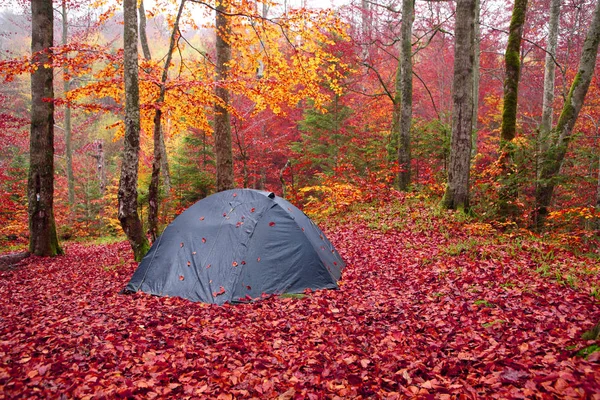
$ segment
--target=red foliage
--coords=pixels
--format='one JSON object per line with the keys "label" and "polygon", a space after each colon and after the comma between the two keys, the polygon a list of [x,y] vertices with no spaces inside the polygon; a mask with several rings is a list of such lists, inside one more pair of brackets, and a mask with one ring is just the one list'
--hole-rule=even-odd
{"label": "red foliage", "polygon": [[252,304],[209,306],[175,298],[162,298],[140,294],[129,296],[119,294],[135,269],[127,243],[104,246],[68,245],[66,256],[45,259],[33,257],[18,269],[0,274],[0,379],[1,397],[44,398],[123,398],[127,397],[148,398],[256,398],[315,399],[339,396],[343,398],[394,398],[432,394],[463,394],[470,398],[497,396],[507,398],[589,397],[600,391],[597,356],[586,360],[573,356],[570,346],[582,348],[581,331],[600,318],[598,307],[590,297],[532,273],[532,260],[527,248],[512,256],[500,250],[499,257],[486,257],[484,245],[469,254],[449,255],[441,250],[449,244],[469,237],[458,230],[449,239],[434,230],[418,230],[420,209],[414,209],[413,220],[390,216],[385,222],[406,223],[406,230],[381,233],[356,222],[348,222],[327,233],[348,263],[339,290],[309,293],[305,299],[268,298]]}

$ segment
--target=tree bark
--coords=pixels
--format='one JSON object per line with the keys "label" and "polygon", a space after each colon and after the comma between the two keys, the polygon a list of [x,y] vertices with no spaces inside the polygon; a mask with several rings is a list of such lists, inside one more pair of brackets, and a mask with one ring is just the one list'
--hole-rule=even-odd
{"label": "tree bark", "polygon": [[180,5],[171,36],[168,51],[162,73],[160,86],[159,95],[155,103],[155,112],[153,120],[154,125],[153,132],[154,156],[152,167],[152,171],[151,180],[149,188],[149,207],[148,214],[149,230],[152,240],[155,241],[158,235],[159,181],[163,156],[163,146],[161,140],[163,139],[161,122],[162,112],[161,106],[165,99],[166,91],[166,83],[174,49],[177,42],[177,38],[179,33],[179,23],[185,4],[185,0],[182,0]]}
{"label": "tree bark", "polygon": [[[67,103],[65,106],[64,127],[65,137],[66,167],[68,191],[68,198],[69,204],[72,208],[75,202],[74,179],[73,172],[72,149],[72,129],[71,108]],[[68,43],[68,25],[66,0],[62,0],[61,8],[62,20],[62,43],[65,47]],[[68,76],[68,68],[66,65],[63,69],[63,89],[65,98],[70,89],[70,82]]]}
{"label": "tree bark", "polygon": [[[160,135],[159,147],[161,155],[160,172],[163,179],[163,185],[165,192],[169,192],[171,188],[171,181],[170,170],[167,155],[164,134],[164,132],[161,128]],[[147,28],[146,30],[147,23],[144,4],[143,0],[141,0],[138,8],[139,20],[140,18],[139,27],[140,41],[144,58],[149,61],[151,60],[151,52],[149,48],[147,36]]]}
{"label": "tree bark", "polygon": [[550,134],[548,145],[548,150],[544,153],[536,193],[536,209],[533,215],[534,228],[541,229],[547,216],[550,203],[556,183],[556,178],[559,173],[566,154],[574,126],[582,107],[594,73],[600,40],[600,0],[596,4],[594,14],[585,39],[577,73],[574,79],[557,124]]}
{"label": "tree bark", "polygon": [[220,2],[216,8],[216,86],[215,93],[218,100],[214,106],[215,115],[214,120],[215,146],[216,166],[216,188],[217,192],[232,189],[234,185],[233,159],[230,115],[228,109],[230,102],[229,92],[225,85],[229,75],[229,68],[228,64],[231,60],[231,47],[228,41],[231,35],[231,27],[229,22],[229,18],[225,15],[229,10],[229,1],[225,0]]}
{"label": "tree bark", "polygon": [[460,209],[466,212],[469,210],[469,189],[472,122],[473,116],[473,80],[474,46],[475,0],[458,0],[456,8],[455,49],[455,58],[453,88],[453,103],[451,147],[446,190],[442,202],[442,206],[448,209]]}
{"label": "tree bark", "polygon": [[404,191],[408,190],[411,180],[411,158],[410,135],[412,116],[412,28],[414,17],[414,0],[403,0],[402,9],[401,44],[400,58],[401,94],[400,117],[400,121],[399,125],[400,131],[398,147],[398,161],[400,169],[399,174],[399,189]]}
{"label": "tree bark", "polygon": [[54,178],[54,112],[53,69],[51,65],[51,60],[53,41],[53,9],[51,0],[33,0],[31,4],[32,16],[32,39],[31,43],[32,63],[37,67],[31,75],[31,93],[32,97],[30,139],[30,164],[28,182],[29,253],[40,256],[52,256],[63,253],[58,241],[53,210]]}
{"label": "tree bark", "polygon": [[473,88],[473,111],[472,134],[472,145],[471,156],[472,158],[476,156],[478,151],[477,145],[478,117],[479,97],[480,77],[480,65],[481,51],[480,47],[481,39],[480,12],[481,7],[480,0],[476,0],[475,10],[474,53],[474,65]]}
{"label": "tree bark", "polygon": [[139,19],[139,29],[140,41],[143,55],[146,60],[151,60],[151,53],[149,47],[146,28],[147,24],[146,14],[145,13],[144,0],[140,0],[138,9]]}
{"label": "tree bark", "polygon": [[512,142],[516,134],[517,106],[518,102],[518,89],[520,77],[520,52],[523,29],[527,7],[527,0],[515,0],[509,31],[507,46],[505,54],[505,73],[504,90],[499,159],[501,171],[498,209],[500,216],[505,217],[516,214],[516,207],[515,202],[518,190],[513,162],[514,147]]}
{"label": "tree bark", "polygon": [[552,127],[555,80],[555,70],[556,64],[555,59],[559,25],[559,21],[561,0],[551,0],[550,11],[550,15],[548,41],[546,48],[544,80],[544,86],[542,110],[542,117],[539,129],[539,143],[538,178],[541,169],[540,167],[543,163],[542,156],[548,149],[548,141],[550,132]]}
{"label": "tree bark", "polygon": [[140,261],[149,249],[148,241],[144,233],[137,209],[137,192],[140,139],[140,120],[139,97],[138,66],[138,49],[137,45],[138,33],[136,7],[136,0],[123,0],[124,14],[124,71],[125,93],[125,130],[124,145],[118,194],[118,218],[132,248],[135,260]]}

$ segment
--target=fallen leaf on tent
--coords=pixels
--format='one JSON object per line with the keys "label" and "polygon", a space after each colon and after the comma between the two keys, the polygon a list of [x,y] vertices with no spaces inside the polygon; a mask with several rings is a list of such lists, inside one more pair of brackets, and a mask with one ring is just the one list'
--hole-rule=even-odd
{"label": "fallen leaf on tent", "polygon": [[206,240],[203,236],[202,241],[202,243],[206,243]]}
{"label": "fallen leaf on tent", "polygon": [[250,212],[253,213],[255,212],[255,208],[251,208]]}
{"label": "fallen leaf on tent", "polygon": [[243,259],[243,261],[241,261],[241,265],[246,265],[246,263]]}
{"label": "fallen leaf on tent", "polygon": [[184,248],[184,244],[182,241],[180,244],[181,249],[183,246]]}
{"label": "fallen leaf on tent", "polygon": [[237,267],[238,265],[239,264],[235,261],[233,261],[232,264],[233,267]]}
{"label": "fallen leaf on tent", "polygon": [[211,264],[208,264],[206,267],[206,269],[209,269],[211,266]]}
{"label": "fallen leaf on tent", "polygon": [[258,257],[257,260],[257,262],[260,262],[261,261],[261,257]]}
{"label": "fallen leaf on tent", "polygon": [[206,218],[203,216],[198,219],[201,221],[202,221]]}
{"label": "fallen leaf on tent", "polygon": [[223,286],[220,286],[220,288],[219,292],[213,292],[213,297],[216,297],[225,293],[225,290]]}
{"label": "fallen leaf on tent", "polygon": [[180,281],[183,281],[184,280],[184,276],[182,275],[180,275],[179,278]]}
{"label": "fallen leaf on tent", "polygon": [[269,222],[269,226],[271,226],[271,227],[275,225],[275,222],[271,222],[273,221]]}
{"label": "fallen leaf on tent", "polygon": [[191,263],[189,260],[187,263],[188,268],[190,265],[191,267]]}

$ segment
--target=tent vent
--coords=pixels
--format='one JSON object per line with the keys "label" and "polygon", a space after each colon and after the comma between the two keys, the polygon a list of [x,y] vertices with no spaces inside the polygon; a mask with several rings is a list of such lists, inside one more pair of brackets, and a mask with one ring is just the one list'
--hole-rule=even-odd
{"label": "tent vent", "polygon": [[275,198],[275,194],[272,192],[271,191],[268,195],[269,198],[273,199]]}

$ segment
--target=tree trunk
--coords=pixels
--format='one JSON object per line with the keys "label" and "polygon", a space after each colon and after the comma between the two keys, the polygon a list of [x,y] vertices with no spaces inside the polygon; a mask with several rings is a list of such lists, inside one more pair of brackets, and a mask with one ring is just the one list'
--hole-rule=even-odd
{"label": "tree trunk", "polygon": [[527,6],[527,0],[515,0],[509,31],[507,46],[505,54],[505,73],[504,90],[500,145],[500,169],[501,167],[499,198],[499,214],[504,217],[513,215],[517,212],[515,202],[518,190],[513,162],[514,147],[512,142],[516,134],[517,106],[518,102],[518,88],[520,76],[520,50]]}
{"label": "tree trunk", "polygon": [[[166,150],[164,135],[164,132],[161,128],[160,137],[161,167],[161,172],[163,180],[163,185],[165,192],[169,192],[171,188],[170,170]],[[148,43],[146,27],[146,18],[143,0],[139,4],[138,12],[140,21],[139,23],[140,35],[140,39],[143,55],[146,60],[151,60],[151,54]]]}
{"label": "tree trunk", "polygon": [[31,4],[32,16],[32,39],[31,43],[32,63],[38,67],[31,73],[31,93],[32,97],[30,139],[30,162],[28,182],[29,252],[39,256],[52,256],[63,253],[58,241],[53,211],[54,177],[54,112],[53,69],[51,65],[51,58],[53,42],[53,9],[51,0],[33,0]]}
{"label": "tree trunk", "polygon": [[473,116],[473,80],[474,46],[475,0],[458,0],[456,8],[455,49],[455,58],[453,88],[453,103],[451,149],[446,190],[442,202],[442,206],[448,209],[461,209],[465,212],[469,210],[469,191],[472,120]]}
{"label": "tree trunk", "polygon": [[230,102],[229,92],[225,85],[229,75],[229,68],[228,64],[231,60],[231,47],[227,40],[231,34],[231,27],[229,22],[229,18],[225,15],[229,10],[229,2],[226,0],[220,2],[216,9],[216,71],[217,79],[215,93],[218,100],[215,104],[214,109],[215,114],[214,121],[215,145],[216,167],[216,188],[217,192],[232,189],[234,185],[233,162],[231,128],[230,115],[228,109]]}
{"label": "tree trunk", "polygon": [[549,135],[552,127],[555,81],[555,70],[556,64],[555,59],[559,25],[559,21],[561,0],[551,0],[550,11],[550,15],[548,41],[546,48],[544,82],[543,102],[542,107],[542,117],[539,129],[539,140],[538,179],[541,168],[540,167],[543,163],[542,156],[548,149],[548,145]]}
{"label": "tree trunk", "polygon": [[[71,111],[70,107],[67,103],[65,106],[64,127],[65,137],[66,167],[68,191],[68,200],[71,207],[75,204],[75,200],[73,168],[72,155],[72,128]],[[68,43],[68,26],[66,0],[62,0],[61,8],[62,20],[62,43],[65,47]],[[65,98],[70,89],[70,83],[68,77],[68,68],[66,65],[63,70],[63,89]]]}
{"label": "tree trunk", "polygon": [[400,130],[398,149],[398,161],[400,169],[399,176],[399,189],[404,191],[408,190],[411,180],[411,159],[410,136],[412,117],[412,28],[414,17],[414,0],[403,0],[402,7],[401,49],[400,53],[401,83]]}
{"label": "tree trunk", "polygon": [[162,73],[159,95],[155,103],[155,112],[153,120],[154,126],[153,133],[154,155],[152,170],[151,180],[149,188],[149,203],[148,216],[149,230],[152,240],[155,241],[158,235],[159,180],[163,155],[162,130],[161,122],[162,112],[161,106],[165,99],[166,91],[166,83],[174,49],[177,42],[177,38],[179,33],[179,23],[185,4],[185,0],[182,0],[174,24],[169,47]]}
{"label": "tree trunk", "polygon": [[596,4],[596,8],[585,39],[579,65],[578,71],[575,77],[556,126],[551,132],[548,143],[548,149],[543,156],[543,161],[536,190],[536,209],[533,216],[534,228],[541,229],[545,220],[556,183],[556,178],[560,170],[566,154],[576,120],[582,107],[594,73],[600,38],[600,0]]}
{"label": "tree trunk", "polygon": [[138,11],[139,17],[139,27],[140,41],[143,55],[146,60],[151,60],[151,54],[148,43],[146,27],[147,23],[144,4],[144,0],[140,0]]}
{"label": "tree trunk", "polygon": [[472,145],[471,156],[472,158],[476,156],[478,151],[477,145],[478,117],[479,97],[480,75],[480,65],[481,51],[480,47],[481,39],[480,12],[481,7],[480,0],[476,0],[475,10],[474,53],[474,65],[473,88],[473,111],[472,134]]}
{"label": "tree trunk", "polygon": [[124,14],[124,71],[125,93],[125,130],[124,145],[118,194],[118,218],[134,252],[134,259],[139,262],[149,249],[148,241],[144,233],[137,209],[137,196],[138,170],[140,143],[140,120],[139,97],[138,66],[138,51],[137,44],[138,36],[136,6],[136,0],[123,0]]}

